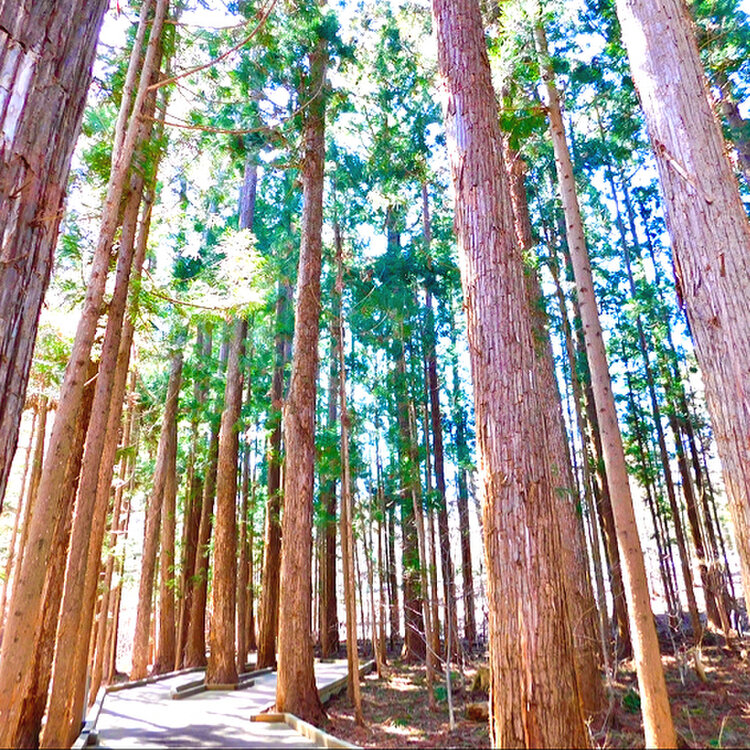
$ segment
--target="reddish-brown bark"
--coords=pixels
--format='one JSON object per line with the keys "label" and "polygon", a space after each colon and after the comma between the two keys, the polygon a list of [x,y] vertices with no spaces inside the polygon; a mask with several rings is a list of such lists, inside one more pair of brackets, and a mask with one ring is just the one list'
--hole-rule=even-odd
{"label": "reddish-brown bark", "polygon": [[554,522],[555,499],[547,439],[538,426],[543,417],[535,366],[531,314],[526,296],[522,255],[514,239],[512,209],[502,153],[502,144],[479,4],[473,0],[433,0],[433,10],[437,31],[439,66],[446,92],[445,117],[452,178],[456,196],[456,224],[474,389],[479,476],[478,487],[483,513],[490,635],[490,720],[492,744],[500,747],[588,746],[588,738],[581,712],[573,660],[573,645],[568,619],[560,616],[566,606],[559,533]]}
{"label": "reddish-brown bark", "polygon": [[318,724],[326,717],[315,684],[311,628],[311,554],[315,443],[315,409],[318,356],[325,141],[325,96],[323,92],[328,57],[326,40],[321,37],[309,55],[309,89],[311,93],[303,130],[300,176],[303,188],[303,207],[292,369],[289,392],[284,408],[284,439],[286,450],[284,481],[284,515],[282,521],[282,551],[279,605],[279,657],[276,700],[277,711],[290,712],[311,723]]}
{"label": "reddish-brown bark", "polygon": [[33,0],[1,0],[0,5],[0,78],[3,82],[3,103],[0,110],[0,235],[3,239],[0,251],[0,471],[0,511],[16,445],[41,305],[49,280],[66,190],[69,168],[84,109],[99,30],[108,4],[107,0],[64,0],[52,4]]}

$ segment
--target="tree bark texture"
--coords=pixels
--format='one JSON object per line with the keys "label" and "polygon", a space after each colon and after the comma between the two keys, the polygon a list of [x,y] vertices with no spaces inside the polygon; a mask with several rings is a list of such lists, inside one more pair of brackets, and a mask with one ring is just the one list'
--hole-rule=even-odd
{"label": "tree bark texture", "polygon": [[512,209],[502,153],[502,144],[479,5],[473,0],[433,0],[433,9],[437,30],[439,67],[446,93],[445,118],[452,178],[456,196],[456,227],[474,387],[479,475],[478,487],[483,513],[490,633],[490,721],[492,745],[504,747],[589,746],[581,712],[574,667],[572,638],[565,610],[560,537],[554,522],[555,500],[546,440],[538,426],[542,418],[530,313],[525,292],[523,260],[514,237]]}
{"label": "tree bark texture", "polygon": [[154,483],[147,507],[135,629],[133,644],[133,662],[130,677],[133,680],[145,678],[147,673],[149,650],[148,646],[152,612],[152,603],[156,557],[163,511],[164,498],[167,487],[169,473],[175,471],[177,440],[177,413],[183,361],[182,352],[178,351],[172,357],[163,418],[154,474]]}
{"label": "tree bark texture", "polygon": [[746,601],[750,604],[750,312],[746,293],[750,285],[750,229],[719,125],[709,101],[708,89],[687,7],[681,0],[618,0],[617,9],[634,79],[649,130],[665,202],[667,225],[672,240],[677,289],[686,309],[705,385],[706,398],[725,482],[729,507],[733,518]]}
{"label": "tree bark texture", "polygon": [[[598,614],[589,575],[589,564],[582,519],[579,512],[580,498],[576,496],[576,491],[554,362],[543,295],[536,269],[528,268],[525,277],[528,302],[532,314],[533,332],[536,346],[537,374],[542,393],[547,394],[543,407],[543,419],[550,446],[551,466],[557,504],[556,516],[563,542],[562,549],[566,574],[565,584],[568,612],[573,638],[576,675],[584,716],[591,717],[604,708],[604,693],[600,670],[601,657],[598,630]],[[522,252],[531,251],[533,240],[524,179],[524,167],[519,155],[506,145],[505,153],[517,239]]]}
{"label": "tree bark texture", "polygon": [[99,30],[108,4],[107,0],[65,0],[56,3],[33,0],[1,0],[0,5],[0,80],[4,81],[0,101],[0,225],[0,345],[0,511],[18,438],[18,433],[41,306],[49,281],[66,191],[69,168],[84,109]]}
{"label": "tree bark texture", "polygon": [[322,89],[325,81],[327,62],[327,42],[321,38],[309,56],[309,89],[313,93],[306,114],[302,137],[302,161],[300,173],[303,189],[302,237],[299,262],[297,303],[295,313],[294,350],[290,386],[283,417],[286,458],[284,477],[284,515],[282,521],[282,547],[279,607],[279,660],[276,701],[277,711],[290,712],[311,723],[320,724],[325,715],[315,683],[311,631],[311,579],[312,523],[315,452],[315,409],[318,354],[325,142],[325,101]]}
{"label": "tree bark texture", "polygon": [[224,402],[219,439],[216,493],[215,528],[215,552],[213,582],[213,603],[210,633],[210,652],[206,672],[206,684],[235,684],[238,679],[235,650],[235,623],[237,568],[237,525],[236,521],[237,469],[239,446],[238,430],[243,396],[243,372],[241,366],[247,334],[247,321],[243,319],[235,322],[228,358]]}
{"label": "tree bark texture", "polygon": [[[12,747],[39,748],[40,731],[48,699],[48,692],[55,649],[59,608],[45,605],[38,643],[38,647],[35,651],[29,688],[24,694],[21,715]],[[74,440],[64,478],[66,495],[75,496],[83,457],[85,438],[90,419],[95,389],[96,364],[89,363],[88,383],[84,390],[82,408],[74,436]],[[55,544],[51,550],[45,584],[45,602],[60,601],[65,581],[66,560],[71,532],[72,516],[64,514],[60,520],[64,527],[55,530]]]}
{"label": "tree bark texture", "polygon": [[621,434],[618,422],[602,331],[594,291],[591,269],[557,89],[541,22],[537,21],[534,27],[534,36],[542,76],[548,99],[548,113],[556,167],[566,226],[566,232],[576,284],[595,404],[601,432],[603,452],[615,523],[630,621],[630,632],[642,701],[644,728],[647,746],[674,747],[676,740],[651,604],[644,560],[634,513]]}

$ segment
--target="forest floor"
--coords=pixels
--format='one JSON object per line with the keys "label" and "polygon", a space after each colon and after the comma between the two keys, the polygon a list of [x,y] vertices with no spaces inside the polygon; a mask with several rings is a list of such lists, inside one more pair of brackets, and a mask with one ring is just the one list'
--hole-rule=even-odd
{"label": "forest floor", "polygon": [[[466,705],[487,700],[486,694],[459,689],[454,695],[456,727],[450,732],[444,682],[436,690],[438,711],[430,711],[427,704],[424,667],[391,660],[386,668],[385,679],[379,680],[374,672],[362,682],[362,700],[366,727],[355,725],[352,705],[344,693],[330,701],[326,707],[329,717],[328,733],[352,743],[367,748],[445,748],[450,747],[485,748],[490,746],[487,721],[469,721],[465,715]],[[731,651],[718,645],[703,646],[702,659],[707,682],[700,681],[691,658],[684,652],[663,657],[673,715],[681,746],[693,748],[729,748],[750,747],[750,658],[746,651]],[[592,745],[601,748],[644,747],[636,677],[632,660],[620,663],[617,678],[613,684],[610,708],[598,722],[600,727],[606,722],[606,730],[599,730],[592,724]],[[466,684],[470,685],[479,662],[466,665]]]}

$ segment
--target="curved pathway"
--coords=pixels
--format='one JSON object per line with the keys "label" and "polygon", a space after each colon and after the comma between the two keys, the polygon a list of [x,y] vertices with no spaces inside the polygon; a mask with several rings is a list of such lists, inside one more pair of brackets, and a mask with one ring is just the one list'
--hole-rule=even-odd
{"label": "curved pathway", "polygon": [[[200,678],[200,673],[193,672],[179,675],[148,684],[107,693],[95,726],[100,746],[106,748],[158,748],[181,747],[191,748],[212,747],[242,748],[279,747],[316,747],[316,743],[304,737],[286,723],[250,722],[251,715],[259,713],[274,703],[276,688],[276,673],[267,673],[256,677],[254,685],[237,691],[207,691],[177,700],[171,698],[171,690]],[[316,680],[319,690],[331,685],[347,674],[347,660],[315,664]]]}

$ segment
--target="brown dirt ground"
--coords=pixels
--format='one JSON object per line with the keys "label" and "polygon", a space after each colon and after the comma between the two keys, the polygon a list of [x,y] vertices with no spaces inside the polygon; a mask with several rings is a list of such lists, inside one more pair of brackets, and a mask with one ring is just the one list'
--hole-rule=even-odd
{"label": "brown dirt ground", "polygon": [[[444,686],[438,693],[438,711],[430,712],[427,703],[424,667],[390,661],[383,681],[373,673],[362,682],[363,710],[367,727],[356,727],[352,707],[345,693],[331,700],[326,707],[329,717],[328,732],[355,745],[371,748],[486,748],[490,746],[488,725],[467,720],[464,715],[466,703],[486,700],[486,696],[459,690],[454,697],[456,728],[450,732]],[[750,747],[750,656],[717,646],[703,647],[702,658],[708,683],[701,682],[687,654],[663,656],[673,714],[681,746],[693,748],[733,748]],[[644,747],[636,679],[632,662],[622,662],[613,688],[613,697],[610,709],[591,725],[592,745],[599,748]],[[466,672],[467,685],[471,683],[476,667],[474,663]],[[606,730],[597,729],[606,721]]]}

